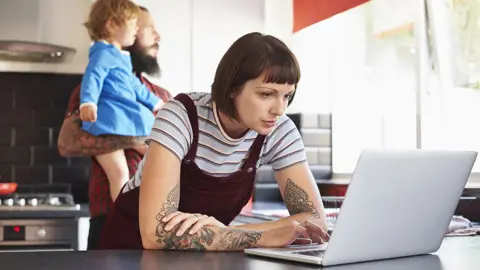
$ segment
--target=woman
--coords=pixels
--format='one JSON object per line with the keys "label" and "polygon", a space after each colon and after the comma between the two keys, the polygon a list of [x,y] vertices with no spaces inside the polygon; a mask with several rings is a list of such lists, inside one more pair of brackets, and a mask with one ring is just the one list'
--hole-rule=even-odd
{"label": "woman", "polygon": [[[326,242],[328,237],[321,198],[306,160],[306,156],[300,134],[293,123],[283,112],[292,101],[301,75],[296,58],[283,42],[271,36],[253,33],[240,37],[228,50],[219,63],[210,94],[202,93],[181,94],[166,104],[158,113],[148,142],[149,148],[134,177],[125,184],[107,219],[100,246],[105,249],[155,249],[236,251],[252,247],[280,247],[295,243]],[[256,169],[265,164],[271,165],[286,205],[291,215],[278,221],[232,227],[226,226],[237,216],[252,194]]]}

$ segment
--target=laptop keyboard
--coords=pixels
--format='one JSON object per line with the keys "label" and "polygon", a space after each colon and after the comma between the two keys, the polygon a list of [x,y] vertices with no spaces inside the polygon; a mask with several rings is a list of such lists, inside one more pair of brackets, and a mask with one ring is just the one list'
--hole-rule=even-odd
{"label": "laptop keyboard", "polygon": [[304,251],[292,252],[292,254],[296,254],[309,256],[322,257],[324,256],[325,250],[310,250],[308,251]]}

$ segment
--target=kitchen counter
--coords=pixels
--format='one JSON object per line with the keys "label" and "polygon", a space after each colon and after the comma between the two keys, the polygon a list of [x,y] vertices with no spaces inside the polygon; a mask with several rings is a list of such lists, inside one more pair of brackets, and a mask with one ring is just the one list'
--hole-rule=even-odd
{"label": "kitchen counter", "polygon": [[[0,264],[10,269],[23,270],[30,270],[34,268],[40,270],[58,270],[62,269],[75,270],[94,269],[109,270],[136,269],[147,270],[170,269],[295,269],[318,269],[318,266],[251,256],[246,255],[242,252],[178,252],[146,251],[135,250],[137,251],[99,251],[77,252],[36,252],[0,253]],[[445,238],[439,251],[431,255],[427,255],[356,264],[329,267],[325,269],[343,270],[354,269],[358,270],[381,269],[454,270],[470,270],[477,269],[480,264],[480,237],[456,237],[454,238]]]}
{"label": "kitchen counter", "polygon": [[0,219],[22,219],[26,218],[31,219],[67,218],[73,218],[90,217],[89,209],[87,204],[80,204],[78,210],[47,210],[35,209],[33,210],[25,206],[25,210],[19,210],[17,209],[12,211],[7,209],[0,209]]}

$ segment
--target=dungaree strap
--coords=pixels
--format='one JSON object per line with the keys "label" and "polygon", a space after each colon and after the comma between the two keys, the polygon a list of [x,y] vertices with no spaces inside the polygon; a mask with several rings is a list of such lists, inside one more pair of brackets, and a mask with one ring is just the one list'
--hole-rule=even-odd
{"label": "dungaree strap", "polygon": [[187,95],[183,93],[179,93],[175,98],[177,100],[181,102],[185,107],[186,108],[190,123],[192,128],[193,136],[189,151],[187,153],[184,159],[188,160],[192,160],[195,158],[197,149],[199,132],[198,123],[198,119],[197,110],[195,105],[192,99]]}
{"label": "dungaree strap", "polygon": [[[185,107],[187,111],[190,123],[192,127],[193,137],[190,148],[184,159],[189,160],[194,160],[197,151],[199,131],[198,126],[198,116],[196,107],[192,99],[188,95],[181,93],[176,96],[175,99],[181,102]],[[260,156],[261,149],[263,145],[264,140],[266,136],[264,135],[258,135],[250,148],[249,156],[243,165],[241,169],[255,168],[258,160]]]}

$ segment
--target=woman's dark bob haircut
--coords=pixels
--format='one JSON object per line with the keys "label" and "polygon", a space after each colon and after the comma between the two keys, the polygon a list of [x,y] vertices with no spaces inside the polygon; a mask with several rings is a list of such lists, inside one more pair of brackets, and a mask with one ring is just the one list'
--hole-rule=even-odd
{"label": "woman's dark bob haircut", "polygon": [[[263,83],[292,84],[296,88],[301,76],[299,66],[296,58],[285,43],[274,37],[269,35],[264,35],[258,32],[254,32],[245,35],[236,40],[227,51],[221,60],[217,68],[211,91],[212,99],[216,104],[217,108],[233,119],[237,119],[236,114],[236,110],[232,96],[242,90],[245,83],[250,80],[255,79],[262,75],[266,76]],[[293,95],[288,104],[289,106],[293,100]]]}

